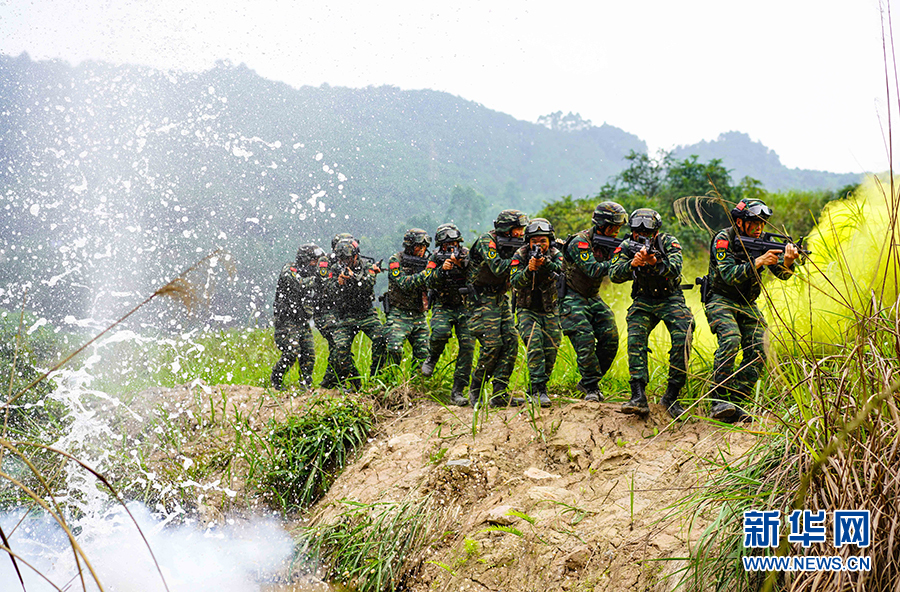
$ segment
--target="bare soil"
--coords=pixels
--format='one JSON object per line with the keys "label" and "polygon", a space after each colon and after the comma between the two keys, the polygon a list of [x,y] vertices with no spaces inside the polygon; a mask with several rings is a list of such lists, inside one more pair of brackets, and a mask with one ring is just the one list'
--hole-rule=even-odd
{"label": "bare soil", "polygon": [[[673,425],[661,405],[651,405],[651,415],[644,419],[618,413],[619,404],[556,400],[551,408],[493,410],[473,435],[471,408],[445,407],[429,400],[415,400],[410,393],[399,393],[412,403],[398,411],[382,410],[376,432],[307,517],[317,522],[330,520],[343,509],[342,498],[368,503],[432,496],[436,523],[433,544],[423,552],[421,568],[408,584],[411,591],[453,590],[520,592],[644,590],[672,590],[691,544],[696,542],[707,522],[701,517],[691,521],[671,510],[673,503],[706,483],[719,463],[736,457],[750,448],[758,436],[750,429],[727,429],[696,417]],[[253,387],[225,385],[203,389],[212,401],[218,401],[225,418],[243,413],[252,429],[264,429],[268,422],[301,409],[306,396],[293,397]],[[230,487],[237,496],[207,494],[201,507],[208,521],[252,506],[253,495],[240,480],[240,466],[232,466]],[[198,455],[227,444],[229,430],[223,427],[218,435],[208,432],[194,444]],[[197,388],[155,390],[147,398],[199,400]],[[203,404],[197,404],[197,426],[202,427]]]}

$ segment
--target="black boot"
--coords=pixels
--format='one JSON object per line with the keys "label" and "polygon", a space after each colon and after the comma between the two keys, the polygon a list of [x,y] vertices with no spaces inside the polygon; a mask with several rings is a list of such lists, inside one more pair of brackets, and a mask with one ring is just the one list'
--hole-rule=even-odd
{"label": "black boot", "polygon": [[289,368],[284,362],[283,356],[274,366],[271,374],[270,381],[271,386],[277,391],[281,391],[285,389],[283,382],[284,376]]}
{"label": "black boot", "polygon": [[547,392],[547,384],[536,384],[533,388],[530,394],[531,399],[536,403],[545,408],[551,406],[551,401]]}
{"label": "black boot", "polygon": [[584,394],[583,400],[591,402],[603,402],[605,398],[602,394],[597,383],[586,383],[582,379],[575,387]]}
{"label": "black boot", "polygon": [[678,401],[679,392],[681,387],[674,385],[670,383],[663,397],[660,402],[666,409],[671,417],[674,419],[678,419],[685,411]]}
{"label": "black boot", "polygon": [[622,405],[620,412],[630,414],[635,414],[645,416],[649,413],[649,407],[645,392],[645,383],[635,380],[630,382],[632,395],[629,401]]}
{"label": "black boot", "polygon": [[516,407],[521,406],[525,403],[524,399],[516,397],[512,397],[507,390],[507,385],[495,382],[493,385],[493,395],[490,400],[490,407],[499,407],[512,406]]}
{"label": "black boot", "polygon": [[428,377],[432,376],[435,366],[437,362],[437,358],[435,358],[430,354],[427,359],[423,362],[421,368],[421,372],[423,376]]}
{"label": "black boot", "polygon": [[714,388],[711,396],[710,417],[715,420],[729,423],[731,419],[737,412],[737,407],[728,400],[731,395],[728,389],[722,385]]}
{"label": "black boot", "polygon": [[454,381],[451,393],[451,404],[458,406],[467,406],[470,402],[470,401],[465,392],[466,388],[466,384],[462,381]]}

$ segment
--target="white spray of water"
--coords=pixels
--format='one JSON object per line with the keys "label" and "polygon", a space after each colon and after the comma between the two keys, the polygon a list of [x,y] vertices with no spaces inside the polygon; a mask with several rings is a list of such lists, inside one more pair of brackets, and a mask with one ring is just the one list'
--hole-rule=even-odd
{"label": "white spray of water", "polygon": [[[278,523],[270,519],[232,520],[204,529],[175,501],[168,510],[161,503],[152,511],[136,501],[128,505],[135,522],[92,474],[73,461],[64,464],[65,487],[55,495],[55,501],[67,510],[67,523],[97,574],[105,590],[119,592],[164,592],[163,577],[170,592],[256,592],[267,576],[283,572],[292,553],[293,541]],[[97,345],[81,369],[60,371],[51,376],[58,388],[49,396],[67,407],[65,432],[51,447],[72,454],[101,474],[115,465],[114,449],[128,444],[127,435],[110,426],[107,411],[115,409],[139,424],[146,419],[111,394],[92,388],[91,359],[104,355],[106,346],[131,339],[141,343],[146,340],[130,331],[118,331]],[[25,516],[25,509],[0,515],[0,524],[9,539],[11,548],[34,569],[19,563],[28,592],[61,589],[82,590],[69,540],[56,522],[45,514]],[[0,551],[0,591],[22,589],[18,577],[8,556]],[[156,476],[143,470],[136,461],[131,468],[134,480],[154,486],[160,496],[167,494],[155,483]],[[184,482],[179,485],[204,490],[214,489],[234,495],[217,483]],[[89,590],[98,590],[88,573],[84,573]],[[160,565],[157,569],[147,543]]]}

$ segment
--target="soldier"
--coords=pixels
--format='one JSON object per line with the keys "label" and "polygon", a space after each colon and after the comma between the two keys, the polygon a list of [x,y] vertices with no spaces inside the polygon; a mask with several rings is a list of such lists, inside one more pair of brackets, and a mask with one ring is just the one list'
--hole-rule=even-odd
{"label": "soldier", "polygon": [[562,339],[558,313],[556,279],[563,270],[563,254],[554,246],[555,238],[552,226],[545,218],[534,218],[525,229],[524,236],[527,244],[516,251],[511,262],[510,280],[514,291],[514,300],[518,319],[517,329],[526,347],[530,386],[528,395],[543,407],[549,407],[551,403],[547,391],[547,386],[555,364],[558,349]]}
{"label": "soldier", "polygon": [[314,303],[314,311],[313,318],[316,327],[328,343],[329,353],[325,372],[321,384],[321,388],[335,388],[339,382],[335,370],[337,362],[335,358],[336,350],[334,343],[334,332],[338,323],[336,313],[335,303],[330,300],[330,292],[327,288],[325,281],[328,277],[330,262],[337,259],[333,252],[339,240],[355,240],[351,233],[338,233],[332,239],[331,243],[332,255],[324,254],[318,259],[318,279],[316,287],[316,297]]}
{"label": "soldier", "polygon": [[436,266],[434,262],[428,260],[428,249],[431,239],[425,230],[414,228],[407,231],[403,240],[403,251],[394,254],[389,260],[388,291],[385,297],[387,302],[386,313],[387,320],[385,330],[388,356],[392,363],[399,365],[402,358],[404,340],[408,340],[412,348],[413,361],[423,362],[428,355],[429,331],[425,313],[428,308],[427,290],[426,284]]}
{"label": "soldier", "polygon": [[376,264],[361,264],[358,244],[356,240],[341,239],[336,245],[333,254],[335,258],[329,266],[328,285],[331,300],[335,305],[337,320],[334,334],[336,374],[341,381],[349,381],[352,387],[356,389],[361,388],[360,373],[356,367],[352,355],[352,342],[357,333],[363,332],[372,340],[372,360],[370,372],[373,377],[385,363],[385,344],[384,329],[372,305],[374,298],[374,288],[377,275],[381,270]]}
{"label": "soldier", "polygon": [[493,376],[493,394],[490,400],[491,406],[520,405],[524,403],[523,399],[509,397],[507,390],[509,378],[513,370],[517,351],[517,335],[507,295],[510,269],[513,253],[525,243],[522,237],[529,218],[521,211],[511,209],[502,211],[494,222],[495,229],[484,234],[476,240],[470,252],[469,282],[474,292],[468,299],[469,327],[472,334],[480,343],[481,347],[469,393],[470,404],[474,405],[479,401],[483,384]]}
{"label": "soldier", "polygon": [[[714,392],[716,396],[710,411],[711,418],[731,423],[751,418],[737,403],[748,396],[759,377],[765,358],[763,343],[766,321],[755,303],[761,292],[761,279],[766,267],[779,279],[786,280],[793,275],[793,265],[799,254],[795,245],[787,243],[782,251],[770,250],[754,259],[741,244],[737,237],[759,238],[773,211],[759,199],[743,199],[731,211],[733,227],[720,230],[711,243],[708,277],[708,293],[704,308],[711,330],[717,335],[718,345],[714,358]],[[743,351],[741,366],[734,372],[737,353]]]}
{"label": "soldier", "polygon": [[680,285],[682,266],[681,246],[675,237],[659,232],[662,222],[658,212],[642,207],[631,214],[629,221],[632,234],[616,249],[609,273],[612,281],[618,284],[633,279],[632,294],[633,302],[627,313],[629,370],[631,381],[631,399],[622,405],[621,412],[643,415],[650,413],[645,391],[649,376],[647,365],[648,342],[651,331],[662,320],[665,324],[671,336],[668,384],[661,403],[675,420],[685,412],[678,400],[680,390],[686,384],[691,337],[694,326],[693,316],[686,304]]}
{"label": "soldier", "polygon": [[454,224],[448,223],[438,227],[435,235],[436,251],[430,259],[436,264],[436,271],[429,282],[432,292],[431,340],[429,356],[422,366],[422,375],[431,376],[435,366],[440,358],[455,327],[458,346],[451,397],[451,403],[462,407],[470,403],[465,391],[469,384],[475,344],[468,325],[464,297],[460,290],[465,289],[467,272],[469,265],[469,251],[461,244],[462,234]]}
{"label": "soldier", "polygon": [[608,276],[613,253],[619,242],[615,237],[626,220],[625,208],[614,202],[606,201],[598,204],[592,216],[593,227],[579,232],[569,237],[564,246],[565,270],[565,281],[561,311],[561,322],[563,331],[569,338],[575,351],[578,369],[581,375],[577,388],[584,393],[586,401],[601,402],[604,398],[599,388],[599,382],[609,369],[617,354],[619,343],[619,337],[614,313],[598,294],[603,278]]}
{"label": "soldier", "polygon": [[298,249],[295,262],[284,265],[278,280],[274,304],[274,340],[282,355],[273,368],[271,375],[271,384],[277,390],[284,390],[283,378],[296,361],[299,369],[299,385],[307,387],[312,387],[312,374],[315,358],[313,336],[309,321],[313,314],[313,298],[316,266],[318,257],[324,254],[323,250],[314,244],[304,244]]}

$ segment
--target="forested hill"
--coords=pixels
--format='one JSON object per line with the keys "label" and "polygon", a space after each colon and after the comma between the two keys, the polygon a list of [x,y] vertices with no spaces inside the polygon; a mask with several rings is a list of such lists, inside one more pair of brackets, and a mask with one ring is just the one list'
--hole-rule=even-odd
{"label": "forested hill", "polygon": [[76,67],[60,62],[36,62],[24,54],[0,60],[0,308],[16,308],[27,284],[31,308],[52,318],[115,312],[218,245],[236,254],[239,276],[218,307],[237,321],[249,316],[267,318],[276,272],[303,241],[325,244],[334,233],[347,230],[362,238],[363,253],[383,257],[396,250],[402,231],[412,225],[430,229],[451,218],[467,231],[489,222],[500,208],[513,206],[532,212],[563,195],[594,195],[608,178],[623,170],[628,152],[646,152],[644,141],[610,125],[595,126],[575,116],[549,115],[540,124],[524,122],[446,93],[380,88],[292,87],[262,78],[246,67],[222,63],[202,73],[179,73],[87,62]]}
{"label": "forested hill", "polygon": [[731,131],[720,135],[716,140],[710,142],[704,141],[691,145],[680,146],[671,153],[677,159],[684,159],[696,154],[702,163],[714,159],[721,159],[723,166],[731,171],[732,178],[738,180],[746,176],[759,180],[767,190],[774,191],[793,189],[835,189],[859,182],[860,174],[838,174],[821,171],[785,167],[776,153],[759,142],[753,142],[746,133]]}

